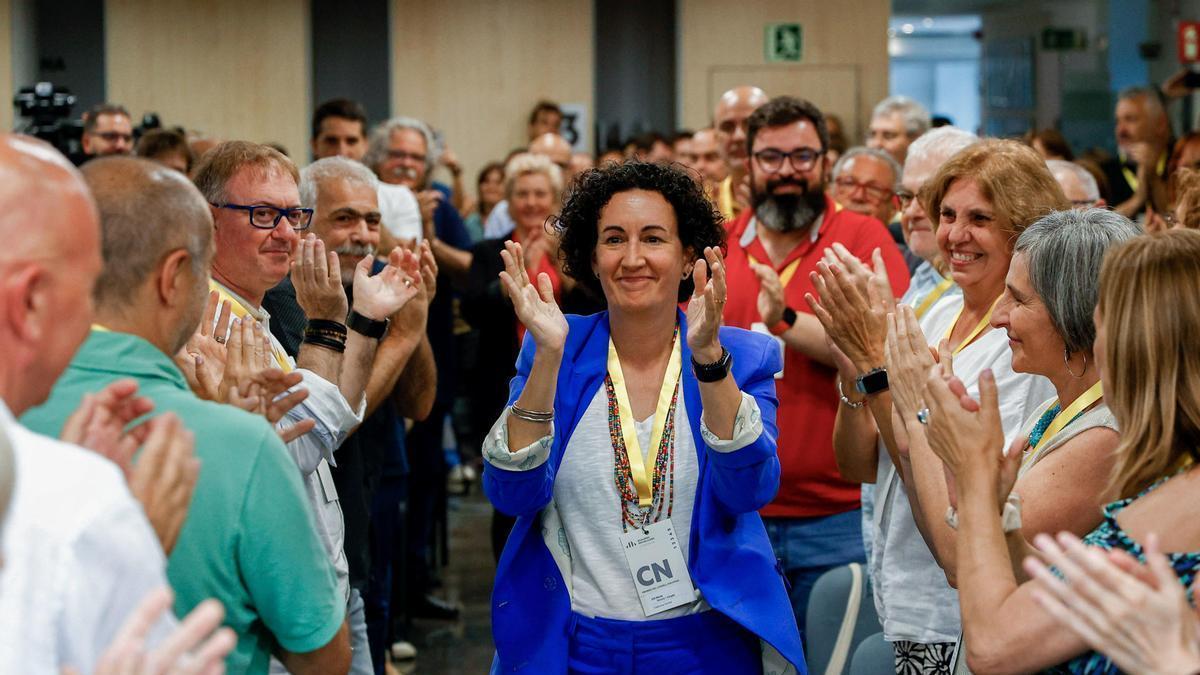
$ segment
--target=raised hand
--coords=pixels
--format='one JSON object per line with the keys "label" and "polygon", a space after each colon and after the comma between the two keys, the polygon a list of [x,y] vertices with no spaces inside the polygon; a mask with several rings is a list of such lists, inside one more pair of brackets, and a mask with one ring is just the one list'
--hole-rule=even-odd
{"label": "raised hand", "polygon": [[925,407],[924,400],[925,381],[928,377],[934,362],[923,333],[911,308],[906,305],[900,305],[897,312],[887,316],[886,360],[889,388],[896,411],[902,421],[907,424],[916,419],[917,412]]}
{"label": "raised hand", "polygon": [[947,381],[938,373],[931,373],[926,379],[925,398],[929,410],[926,435],[932,450],[955,476],[962,478],[963,472],[975,468],[984,468],[995,476],[997,484],[1002,490],[1001,499],[1007,497],[1008,491],[1003,491],[1003,484],[1009,482],[1004,475],[1012,470],[1005,467],[1006,462],[1014,461],[1019,464],[1021,453],[1017,443],[1007,457],[1003,452],[1003,436],[996,384],[991,370],[984,370],[979,379],[980,397],[977,405],[964,406],[965,388],[957,378]]}
{"label": "raised hand", "polygon": [[552,284],[548,275],[544,273],[538,275],[536,288],[531,281],[526,268],[521,244],[507,240],[501,255],[506,268],[499,275],[519,321],[532,336],[539,350],[562,352],[568,331],[568,324],[554,298]]}
{"label": "raised hand", "polygon": [[[855,365],[860,373],[879,367],[884,359],[884,337],[887,327],[886,317],[894,303],[889,286],[881,292],[881,288],[887,286],[886,271],[881,282],[848,252],[841,256],[833,249],[827,257],[838,259],[834,264],[824,260],[817,263],[818,271],[809,274],[820,301],[810,293],[805,295],[805,300],[834,342]],[[846,267],[852,259],[854,272]]]}
{"label": "raised hand", "polygon": [[198,329],[188,340],[184,347],[174,357],[174,361],[184,374],[193,392],[202,399],[220,401],[220,386],[224,372],[226,356],[226,338],[229,329],[231,314],[231,302],[221,301],[218,291],[211,291]]}
{"label": "raised hand", "polygon": [[437,293],[437,280],[439,272],[439,268],[429,242],[425,240],[415,249],[419,258],[420,268],[420,274],[422,282],[422,292],[427,305],[431,304]]}
{"label": "raised hand", "polygon": [[760,288],[756,304],[762,322],[769,328],[778,323],[782,318],[786,304],[781,280],[773,268],[768,265],[759,263],[751,263],[751,269],[759,280]]}
{"label": "raised hand", "polygon": [[137,396],[137,383],[128,379],[113,381],[98,393],[84,395],[79,407],[66,421],[60,433],[61,440],[90,449],[114,462],[122,471],[128,480],[132,473],[132,458],[138,447],[145,439],[145,430],[139,427],[126,432],[127,425],[135,419],[150,412],[154,405],[146,398]]}
{"label": "raised hand", "polygon": [[420,257],[416,253],[400,247],[391,250],[388,264],[376,275],[369,275],[374,259],[366,257],[356,266],[353,284],[355,311],[372,320],[384,320],[394,314],[419,293],[422,282]]}
{"label": "raised hand", "polygon": [[722,348],[719,339],[719,329],[722,324],[723,312],[727,296],[725,269],[721,249],[714,247],[706,247],[703,252],[704,258],[696,262],[692,272],[695,289],[688,306],[687,313],[688,323],[687,342],[697,361],[711,364],[721,358]]}
{"label": "raised hand", "polygon": [[185,520],[197,479],[200,466],[199,460],[194,456],[194,437],[174,414],[166,413],[144,423],[138,428],[144,428],[145,441],[140,455],[128,479],[130,491],[141,504],[166,554],[170,555]]}
{"label": "raised hand", "polygon": [[341,279],[340,265],[336,253],[326,251],[324,243],[311,232],[298,243],[296,250],[296,259],[292,262],[291,279],[296,291],[296,298],[307,318],[345,322],[348,312],[348,303]]}
{"label": "raised hand", "polygon": [[[218,675],[225,672],[225,658],[236,646],[236,634],[231,629],[220,627],[224,617],[224,608],[213,598],[200,603],[184,618],[179,626],[156,647],[147,651],[145,641],[151,629],[172,605],[174,596],[169,588],[163,587],[148,594],[122,625],[113,641],[98,660],[93,671],[94,675]],[[64,675],[73,675],[78,671],[68,668],[63,670]]]}
{"label": "raised hand", "polygon": [[[1045,558],[1045,563],[1032,556],[1025,558],[1024,566],[1034,580],[1033,598],[1046,612],[1095,650],[1104,653],[1124,672],[1163,675],[1170,673],[1191,673],[1200,670],[1200,621],[1168,559],[1160,550],[1158,536],[1152,533],[1147,536],[1145,546],[1146,566],[1119,549],[1106,553],[1088,545],[1064,531],[1055,540],[1043,533],[1035,537],[1034,543]],[[1052,565],[1062,573],[1063,579],[1051,572],[1047,565]]]}
{"label": "raised hand", "polygon": [[421,191],[416,194],[422,218],[423,236],[425,240],[432,240],[436,238],[436,229],[434,219],[434,214],[438,206],[444,198],[444,194],[437,190],[431,189]]}

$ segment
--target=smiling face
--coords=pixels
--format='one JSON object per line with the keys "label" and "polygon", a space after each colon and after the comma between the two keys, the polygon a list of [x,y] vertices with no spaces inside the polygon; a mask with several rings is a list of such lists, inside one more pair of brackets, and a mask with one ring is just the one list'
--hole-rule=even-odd
{"label": "smiling face", "polygon": [[377,191],[369,184],[334,177],[321,182],[318,188],[313,223],[313,231],[324,243],[327,251],[333,251],[338,254],[341,275],[344,286],[353,283],[355,268],[364,257],[372,256],[379,244],[381,219],[378,204]]}
{"label": "smiling face", "polygon": [[593,271],[598,277],[610,309],[632,313],[665,308],[668,312],[677,303],[680,283],[686,272],[690,273],[691,261],[683,249],[673,206],[658,192],[636,189],[615,194],[600,212],[598,240],[593,259]]}
{"label": "smiling face", "polygon": [[910,162],[905,167],[901,180],[902,192],[900,219],[902,231],[906,242],[912,252],[932,264],[938,254],[938,242],[935,236],[933,223],[925,212],[920,200],[917,196],[924,185],[933,175],[937,167],[931,162]]}
{"label": "smiling face", "polygon": [[530,236],[545,225],[547,220],[553,212],[557,201],[549,177],[542,173],[536,172],[519,176],[514,180],[509,200],[510,212],[518,229],[523,237]]}
{"label": "smiling face", "polygon": [[[213,275],[250,302],[258,303],[269,289],[278,284],[289,273],[292,251],[300,237],[285,217],[271,230],[252,227],[247,211],[222,208],[213,208],[216,253],[213,260]],[[227,182],[225,188],[225,203],[246,205],[267,205],[279,208],[297,208],[301,206],[297,186],[291,176],[281,170],[244,167]]]}
{"label": "smiling face", "polygon": [[1013,371],[1048,376],[1061,372],[1064,365],[1063,354],[1065,343],[1054,325],[1046,305],[1034,291],[1029,281],[1027,256],[1022,252],[1013,256],[1006,280],[1006,288],[995,308],[991,322],[992,326],[1006,330],[1012,354]]}
{"label": "smiling face", "polygon": [[940,205],[939,224],[936,234],[939,249],[950,270],[955,283],[967,292],[978,289],[995,297],[1001,293],[1011,260],[1011,249],[1005,229],[1009,224],[1001,221],[990,201],[985,198],[974,179],[960,177],[952,182]]}

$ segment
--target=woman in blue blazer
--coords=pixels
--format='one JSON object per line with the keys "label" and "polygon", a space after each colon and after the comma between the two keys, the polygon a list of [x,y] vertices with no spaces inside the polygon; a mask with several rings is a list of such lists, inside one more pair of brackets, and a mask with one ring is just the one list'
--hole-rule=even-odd
{"label": "woman in blue blazer", "polygon": [[669,166],[632,162],[589,171],[578,179],[555,223],[565,272],[606,299],[608,311],[585,317],[564,317],[555,303],[549,277],[529,278],[518,243],[507,243],[501,280],[526,333],[507,407],[484,441],[484,489],[497,509],[519,518],[500,559],[493,595],[494,672],[565,673],[806,673],[800,639],[785,587],[757,510],[769,502],[778,488],[774,375],[781,365],[778,344],[768,337],[720,325],[726,290],[721,245],[725,234],[721,220],[691,177]]}

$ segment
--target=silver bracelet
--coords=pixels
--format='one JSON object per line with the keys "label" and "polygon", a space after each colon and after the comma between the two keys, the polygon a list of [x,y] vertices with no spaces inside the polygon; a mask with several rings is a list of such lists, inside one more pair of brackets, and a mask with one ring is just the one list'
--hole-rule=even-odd
{"label": "silver bracelet", "polygon": [[842,381],[839,375],[836,379],[838,393],[843,404],[853,409],[859,409],[863,408],[865,404],[865,400],[856,402],[852,401],[846,397],[843,391]]}
{"label": "silver bracelet", "polygon": [[538,411],[531,411],[521,408],[514,403],[510,407],[511,414],[520,419],[533,423],[549,423],[553,421],[554,417],[553,411],[544,412]]}

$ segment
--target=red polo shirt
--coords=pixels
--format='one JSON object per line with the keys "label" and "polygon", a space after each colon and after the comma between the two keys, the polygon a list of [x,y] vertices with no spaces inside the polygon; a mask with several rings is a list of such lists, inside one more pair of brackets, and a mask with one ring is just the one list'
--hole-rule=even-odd
{"label": "red polo shirt", "polygon": [[[836,390],[836,369],[824,365],[791,348],[785,350],[783,378],[776,380],[779,405],[777,420],[779,429],[778,450],[782,470],[779,490],[773,502],[760,511],[764,517],[817,517],[849,511],[860,507],[860,484],[844,481],[837,468],[831,441],[839,400]],[[798,312],[811,313],[803,295],[816,292],[809,278],[826,249],[838,242],[869,265],[874,248],[880,248],[897,298],[907,290],[909,275],[903,258],[886,227],[876,219],[844,209],[827,197],[825,214],[815,241],[806,237],[775,269],[781,276],[798,259],[798,265],[784,289],[786,305]],[[749,266],[748,256],[765,265],[771,261],[758,237],[746,232],[754,213],[748,209],[729,225],[727,264],[728,297],[724,313],[725,324],[748,329],[762,321],[756,306],[760,283]]]}

